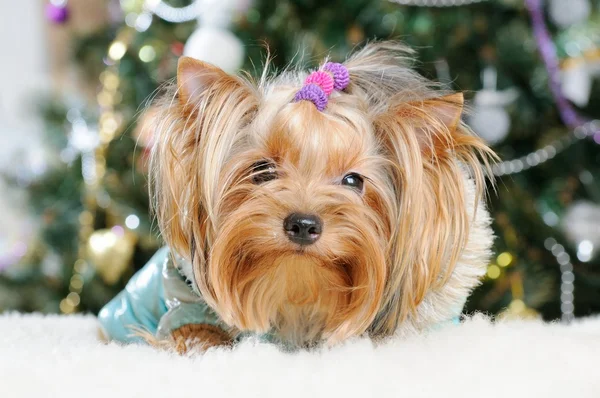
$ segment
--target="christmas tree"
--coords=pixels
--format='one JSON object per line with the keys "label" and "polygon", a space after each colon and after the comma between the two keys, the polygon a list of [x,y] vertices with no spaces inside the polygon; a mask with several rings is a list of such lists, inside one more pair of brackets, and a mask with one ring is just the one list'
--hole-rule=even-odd
{"label": "christmas tree", "polygon": [[[161,244],[149,213],[146,177],[147,153],[152,141],[151,112],[144,112],[146,103],[175,75],[177,60],[183,53],[217,64],[231,73],[241,68],[259,75],[268,47],[275,67],[280,69],[294,63],[313,68],[328,53],[333,60],[343,60],[349,51],[369,40],[390,39],[403,41],[417,51],[417,68],[423,75],[464,93],[472,108],[465,121],[497,151],[502,161],[494,167],[497,189],[489,198],[496,236],[494,257],[484,282],[468,301],[467,310],[514,316],[542,316],[546,319],[565,319],[600,312],[600,122],[600,85],[596,78],[600,69],[600,0],[522,0],[343,0],[245,0],[197,1],[124,0],[107,2],[113,19],[102,29],[77,39],[72,59],[87,80],[99,82],[96,100],[88,103],[59,100],[47,101],[40,107],[45,116],[49,151],[56,155],[43,175],[6,176],[12,182],[26,187],[31,209],[41,219],[39,231],[26,242],[18,242],[0,268],[0,311],[11,310],[53,312],[98,311]],[[50,2],[47,15],[56,23],[68,23],[69,2]]]}

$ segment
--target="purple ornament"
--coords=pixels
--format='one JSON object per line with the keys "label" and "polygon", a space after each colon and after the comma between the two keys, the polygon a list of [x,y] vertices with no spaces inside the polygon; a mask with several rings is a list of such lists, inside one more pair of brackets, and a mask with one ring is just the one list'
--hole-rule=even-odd
{"label": "purple ornament", "polygon": [[545,22],[544,18],[543,5],[541,0],[526,0],[525,3],[530,14],[534,36],[543,62],[549,76],[550,85],[550,89],[557,105],[561,118],[566,125],[571,128],[578,127],[586,121],[580,117],[562,93],[560,76],[561,74],[558,57],[556,53],[556,49]]}
{"label": "purple ornament", "polygon": [[69,16],[69,11],[65,3],[64,5],[57,5],[49,2],[46,6],[46,17],[52,22],[58,24],[63,24],[68,20]]}

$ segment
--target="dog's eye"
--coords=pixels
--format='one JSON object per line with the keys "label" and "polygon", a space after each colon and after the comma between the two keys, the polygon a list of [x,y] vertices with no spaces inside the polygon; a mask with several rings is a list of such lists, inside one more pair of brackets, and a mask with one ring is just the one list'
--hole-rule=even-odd
{"label": "dog's eye", "polygon": [[356,173],[350,173],[343,177],[342,181],[342,185],[348,186],[355,189],[360,192],[364,191],[363,190],[363,186],[364,182],[362,176]]}
{"label": "dog's eye", "polygon": [[276,170],[276,166],[271,162],[267,160],[262,160],[255,163],[252,167],[252,180],[254,184],[261,184],[278,178]]}

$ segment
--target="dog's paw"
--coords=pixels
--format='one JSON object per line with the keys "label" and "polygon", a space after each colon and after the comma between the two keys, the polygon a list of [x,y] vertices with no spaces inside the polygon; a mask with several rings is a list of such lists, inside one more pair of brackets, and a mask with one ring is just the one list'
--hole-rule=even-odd
{"label": "dog's paw", "polygon": [[232,343],[231,337],[223,330],[215,326],[206,324],[188,324],[172,331],[171,338],[172,348],[180,354],[191,355],[204,352],[211,347],[220,346],[226,346]]}

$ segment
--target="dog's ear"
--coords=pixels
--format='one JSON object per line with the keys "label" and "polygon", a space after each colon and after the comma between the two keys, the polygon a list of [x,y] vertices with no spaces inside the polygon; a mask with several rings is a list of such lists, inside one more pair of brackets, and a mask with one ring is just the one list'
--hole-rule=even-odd
{"label": "dog's ear", "polygon": [[440,97],[428,99],[420,101],[413,101],[401,103],[392,109],[392,113],[399,123],[404,124],[412,130],[416,132],[414,138],[418,140],[420,147],[424,154],[431,154],[435,156],[443,155],[448,150],[453,149],[456,144],[456,134],[461,122],[461,117],[463,110],[464,101],[462,93],[455,93]]}
{"label": "dog's ear", "polygon": [[203,99],[212,91],[238,87],[240,84],[236,78],[228,74],[216,66],[190,57],[181,57],[178,62],[177,77],[178,95],[180,104],[186,112],[193,112],[198,109]]}
{"label": "dog's ear", "polygon": [[[417,101],[401,102],[400,98],[375,120],[375,128],[384,153],[390,164],[389,174],[394,191],[394,201],[399,204],[394,214],[390,214],[391,223],[398,226],[390,240],[390,252],[389,256],[390,272],[384,300],[385,304],[372,328],[375,333],[387,334],[394,330],[399,321],[414,313],[428,292],[446,283],[462,253],[469,235],[469,226],[476,207],[485,189],[484,176],[490,171],[488,160],[493,158],[493,153],[480,138],[476,137],[460,120],[463,107],[462,93]],[[473,179],[475,198],[468,200],[467,179]]]}
{"label": "dog's ear", "polygon": [[177,100],[169,93],[156,104],[158,116],[154,118],[154,141],[150,164],[150,176],[153,205],[162,236],[170,249],[189,260],[192,254],[196,255],[195,267],[204,257],[207,252],[214,221],[208,216],[215,214],[216,199],[224,188],[220,174],[242,132],[242,127],[250,122],[258,106],[257,92],[252,85],[235,75],[230,75],[213,65],[187,57],[181,57],[178,64],[176,92]]}
{"label": "dog's ear", "polygon": [[464,103],[464,98],[462,93],[458,92],[458,93],[451,94],[433,99],[427,100],[423,102],[424,107],[427,108],[438,117],[441,122],[451,131],[455,131],[459,123],[463,109]]}

